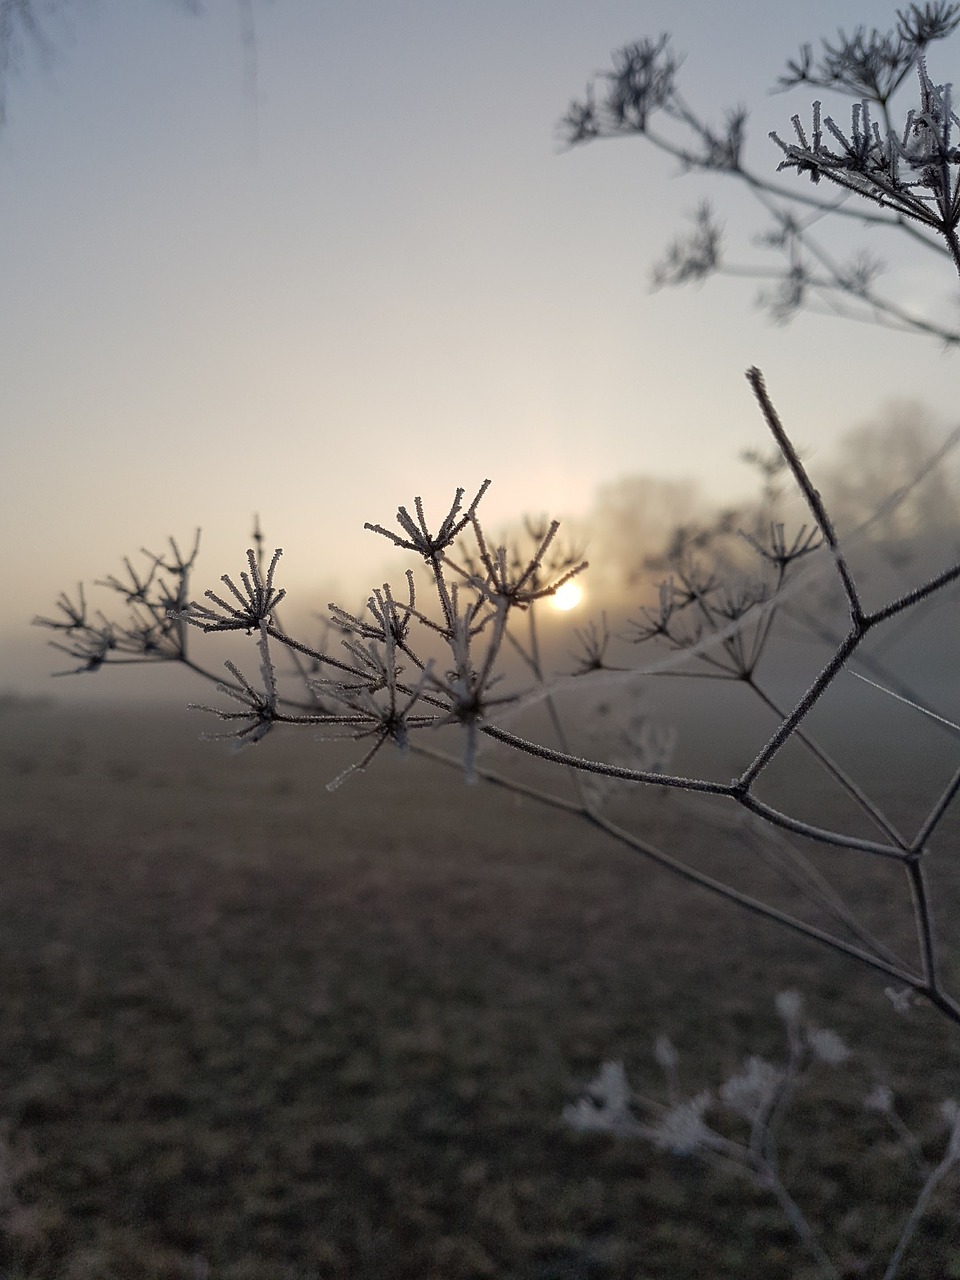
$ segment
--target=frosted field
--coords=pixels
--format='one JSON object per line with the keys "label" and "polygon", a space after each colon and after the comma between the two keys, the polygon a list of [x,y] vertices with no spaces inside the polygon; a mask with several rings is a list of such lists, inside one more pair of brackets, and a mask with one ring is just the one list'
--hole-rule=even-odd
{"label": "frosted field", "polygon": [[[787,986],[803,991],[812,1017],[884,1063],[910,1122],[933,1142],[938,1102],[960,1090],[951,1029],[923,1009],[898,1019],[874,976],[685,886],[562,816],[416,759],[389,758],[331,795],[323,785],[349,762],[351,750],[278,736],[240,755],[197,741],[201,718],[181,712],[52,708],[0,714],[0,1121],[9,1152],[0,1208],[3,1280],[182,1278],[309,1280],[315,1277],[519,1278],[804,1277],[804,1261],[773,1203],[746,1184],[695,1161],[565,1129],[560,1111],[607,1057],[624,1058],[637,1089],[663,1096],[652,1041],[667,1032],[678,1047],[684,1092],[717,1086],[748,1053],[782,1054],[783,1034],[772,997]],[[892,1159],[888,1130],[861,1105],[869,1081],[859,1067],[819,1074],[787,1124],[804,1142],[787,1171],[793,1189],[850,1275],[893,1231],[918,1189],[910,1166]],[[705,802],[647,791],[617,801],[649,838],[800,912],[803,904],[746,845],[730,814]],[[890,942],[910,935],[888,867],[821,854]],[[902,1276],[960,1275],[955,1185],[946,1183]],[[861,759],[900,815],[910,815],[946,760],[942,740],[919,739],[909,770],[888,776]],[[944,831],[940,921],[954,934],[956,822]],[[782,804],[830,804],[819,783],[812,802],[778,778]],[[686,734],[692,756],[718,749],[703,736]]]}

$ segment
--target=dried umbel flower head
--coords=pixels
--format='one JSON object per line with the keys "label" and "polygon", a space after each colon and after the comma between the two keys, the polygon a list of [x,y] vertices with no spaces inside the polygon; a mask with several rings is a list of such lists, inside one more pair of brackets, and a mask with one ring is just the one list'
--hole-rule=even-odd
{"label": "dried umbel flower head", "polygon": [[181,617],[206,633],[241,630],[249,634],[271,621],[277,605],[284,599],[286,591],[274,587],[274,573],[283,550],[278,548],[272,557],[265,580],[262,578],[255,550],[247,549],[249,572],[241,572],[240,579],[243,589],[239,589],[228,574],[221,575],[221,579],[237,603],[227,602],[210,589],[203,595],[214,604],[214,608],[194,602],[184,607]]}
{"label": "dried umbel flower head", "polygon": [[36,617],[33,623],[59,632],[65,639],[52,642],[53,646],[78,661],[80,665],[57,675],[96,671],[106,664],[183,660],[185,651],[183,627],[178,615],[187,600],[189,579],[199,548],[199,530],[190,553],[184,556],[174,538],[169,539],[170,555],[162,557],[143,550],[150,566],[147,573],[138,571],[128,557],[124,561],[126,577],[111,575],[96,584],[117,593],[129,610],[124,621],[109,619],[100,611],[89,615],[83,585],[79,583],[76,602],[62,592],[56,603],[60,617]]}
{"label": "dried umbel flower head", "polygon": [[663,34],[655,39],[647,38],[626,46],[614,53],[614,68],[598,77],[606,83],[600,104],[596,103],[595,84],[589,85],[584,100],[572,103],[560,126],[564,139],[570,146],[621,129],[644,132],[651,115],[669,105],[675,94],[675,78],[680,60],[671,52],[669,35]]}
{"label": "dried umbel flower head", "polygon": [[405,536],[399,535],[378,524],[365,522],[364,527],[385,537],[400,548],[412,551],[419,555],[429,564],[435,564],[445,551],[454,544],[459,535],[469,523],[491,482],[488,478],[482,484],[467,510],[461,515],[462,503],[465,489],[458,488],[450,508],[435,533],[431,533],[427,524],[422,499],[418,496],[414,499],[415,521],[405,506],[398,507],[396,519]]}
{"label": "dried umbel flower head", "polygon": [[846,135],[831,116],[822,116],[821,103],[814,102],[812,134],[809,139],[797,115],[792,120],[798,142],[786,144],[775,132],[770,135],[785,154],[779,169],[792,168],[809,175],[815,183],[824,179],[883,205],[946,236],[949,248],[960,217],[960,150],[954,136],[960,122],[953,108],[951,86],[933,84],[922,57],[917,64],[920,86],[919,106],[909,111],[902,131],[882,130],[866,99],[853,105],[850,131]]}

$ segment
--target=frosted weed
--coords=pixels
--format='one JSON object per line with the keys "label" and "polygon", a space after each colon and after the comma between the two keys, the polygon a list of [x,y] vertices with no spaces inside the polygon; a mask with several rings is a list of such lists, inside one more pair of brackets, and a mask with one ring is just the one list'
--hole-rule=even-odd
{"label": "frosted weed", "polygon": [[[361,754],[333,786],[370,766],[385,748],[415,752],[563,813],[692,884],[876,973],[898,1014],[923,1001],[960,1030],[960,1004],[948,988],[927,867],[960,788],[960,762],[913,829],[904,830],[814,736],[811,712],[849,675],[859,675],[938,721],[955,753],[957,726],[892,675],[865,642],[948,592],[960,576],[955,559],[868,605],[863,582],[830,511],[781,419],[759,369],[750,369],[747,381],[778,454],[765,468],[765,494],[750,525],[679,538],[657,597],[615,633],[604,620],[581,629],[573,669],[559,676],[546,670],[537,619],[539,606],[589,566],[576,549],[560,544],[558,522],[529,523],[521,537],[498,544],[482,521],[485,479],[467,505],[461,488],[437,521],[419,497],[396,511],[396,529],[373,522],[366,527],[418,563],[398,590],[384,582],[356,614],[331,603],[326,643],[291,636],[280,621],[279,549],[266,564],[258,528],[243,571],[195,600],[191,589],[198,544],[186,557],[177,547],[103,583],[127,609],[120,620],[89,611],[84,591],[60,597],[55,617],[37,619],[82,673],[118,663],[180,663],[216,686],[229,705],[208,708],[237,744],[259,743],[281,727],[355,740]],[[854,33],[790,63],[781,88],[806,84],[854,97],[849,129],[815,105],[810,129],[794,116],[795,142],[776,137],[783,169],[814,180],[814,195],[798,195],[745,167],[745,111],[731,112],[722,130],[705,125],[688,107],[677,86],[679,65],[665,36],[625,47],[564,119],[564,139],[574,145],[603,136],[640,135],[697,171],[730,174],[751,186],[772,221],[766,240],[787,262],[765,304],[781,320],[820,297],[844,313],[955,344],[960,335],[942,319],[908,312],[878,288],[879,264],[864,255],[842,264],[825,252],[813,232],[825,214],[905,232],[960,273],[960,125],[949,88],[930,79],[927,51],[960,27],[960,6],[936,3],[905,9],[892,33]],[[775,1001],[788,1041],[782,1062],[752,1054],[716,1088],[682,1096],[678,1053],[664,1036],[653,1050],[665,1079],[666,1103],[635,1095],[622,1063],[610,1061],[563,1115],[571,1129],[647,1141],[665,1151],[717,1160],[774,1196],[821,1277],[841,1274],[783,1181],[780,1157],[781,1130],[800,1090],[817,1072],[862,1069],[864,1061],[833,1030],[809,1024],[799,995],[785,990]],[[643,785],[712,797],[743,819],[742,833],[818,907],[818,922],[735,886],[649,841],[638,826],[614,816]],[[775,725],[732,781],[669,772],[676,742],[629,705],[640,675],[734,681],[775,718]],[[872,930],[858,897],[836,890],[802,853],[798,840],[898,870],[916,940],[913,954],[902,954]],[[863,1090],[863,1108],[884,1121],[919,1172],[918,1196],[885,1263],[884,1280],[893,1280],[939,1185],[960,1158],[960,1112],[951,1100],[943,1105],[939,1156],[933,1163],[898,1113],[890,1084],[875,1076]],[[777,808],[759,794],[759,785],[789,745],[832,781],[861,817],[858,832]],[[761,663],[798,620],[831,651],[799,697],[782,702]],[[657,285],[700,279],[725,269],[719,225],[706,206],[698,211],[693,234],[671,246],[654,275]],[[257,675],[229,661],[225,677],[193,657],[196,633],[249,634]],[[596,688],[608,726],[577,750],[561,701],[568,689]],[[558,768],[553,790],[489,766],[482,748],[490,743]],[[788,478],[806,505],[806,521],[793,529],[777,516],[777,485]],[[533,741],[508,726],[534,705],[547,712],[553,741]],[[919,99],[894,128],[891,99],[909,83],[918,84]],[[459,755],[437,746],[436,729],[460,730]],[[885,506],[887,516],[925,476],[922,467]],[[508,671],[507,652],[518,656],[523,676]],[[823,605],[824,583],[839,607]],[[657,132],[661,121],[683,136]]]}

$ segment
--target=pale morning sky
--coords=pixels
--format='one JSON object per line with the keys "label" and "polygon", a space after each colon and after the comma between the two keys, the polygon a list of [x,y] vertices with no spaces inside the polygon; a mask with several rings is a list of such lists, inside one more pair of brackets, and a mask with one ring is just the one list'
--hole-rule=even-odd
{"label": "pale morning sky", "polygon": [[[389,568],[390,550],[362,522],[390,522],[397,505],[422,494],[430,510],[445,508],[455,487],[494,481],[486,507],[493,525],[528,511],[575,516],[588,510],[598,485],[632,473],[696,477],[719,501],[746,491],[751,479],[737,452],[766,440],[742,373],[755,363],[814,468],[834,437],[874,413],[891,395],[921,397],[944,424],[952,424],[960,355],[944,355],[936,342],[807,316],[778,329],[753,306],[754,283],[716,280],[701,288],[650,294],[649,269],[686,212],[712,193],[732,235],[731,256],[759,258],[748,242],[761,223],[744,194],[715,180],[686,177],[637,139],[562,151],[554,128],[570,100],[619,44],[672,30],[688,98],[715,119],[739,100],[753,107],[749,158],[774,170],[780,156],[765,134],[809,112],[811,93],[766,93],[801,42],[859,23],[889,25],[896,6],[837,0],[771,6],[770,0],[483,0],[255,0],[257,84],[246,70],[236,0],[210,0],[192,17],[174,0],[94,0],[72,5],[49,68],[29,57],[8,90],[7,122],[0,136],[0,463],[3,533],[11,579],[0,624],[0,688],[45,687],[45,672],[60,665],[28,620],[51,609],[58,590],[117,570],[122,554],[205,531],[198,590],[241,568],[254,510],[284,554],[282,581],[302,607],[321,607],[335,590],[351,607]],[[892,242],[899,299],[957,317],[948,270],[915,262]],[[930,57],[934,79],[950,80],[960,45],[955,37]]]}

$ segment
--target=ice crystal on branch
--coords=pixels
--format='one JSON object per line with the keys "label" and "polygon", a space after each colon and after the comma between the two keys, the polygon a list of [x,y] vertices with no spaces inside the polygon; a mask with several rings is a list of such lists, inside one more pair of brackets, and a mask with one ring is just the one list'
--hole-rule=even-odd
{"label": "ice crystal on branch", "polygon": [[781,522],[771,522],[769,528],[769,539],[765,544],[748,531],[740,530],[740,534],[754,549],[757,553],[772,564],[782,573],[794,562],[815,551],[824,544],[822,536],[816,528],[811,528],[802,524],[792,540],[788,543],[785,534],[785,525]]}
{"label": "ice crystal on branch", "polygon": [[384,666],[383,694],[380,698],[375,687],[354,686],[332,679],[312,682],[326,697],[342,707],[344,714],[325,717],[324,723],[339,726],[337,737],[345,736],[355,741],[373,738],[372,744],[361,759],[353,763],[327,785],[327,790],[336,790],[349,776],[365,769],[386,743],[393,743],[402,753],[408,749],[411,730],[433,725],[438,721],[435,715],[412,716],[411,712],[424,693],[424,682],[422,678],[411,692],[403,698],[398,683]]}
{"label": "ice crystal on branch", "polygon": [[909,8],[897,12],[899,35],[906,45],[912,46],[917,53],[921,53],[930,42],[946,38],[960,27],[960,4],[937,0],[933,4],[928,1],[922,9],[916,4],[911,4]]}
{"label": "ice crystal on branch", "polygon": [[575,629],[574,636],[579,650],[573,654],[575,665],[573,675],[585,675],[591,672],[609,669],[606,657],[613,636],[609,628],[606,612],[603,612],[599,624],[591,619],[584,628]]}
{"label": "ice crystal on branch", "polygon": [[78,582],[76,603],[70,599],[66,591],[62,591],[55,602],[55,606],[63,616],[59,618],[35,617],[33,624],[56,630],[70,632],[87,628],[87,606],[83,584]]}

